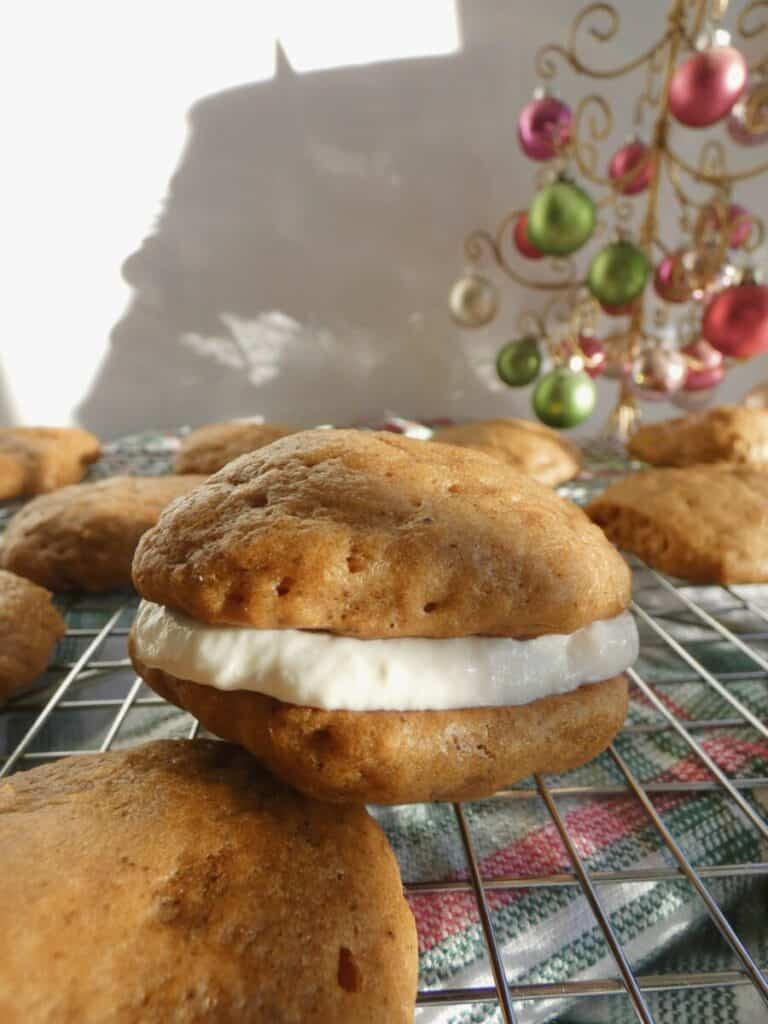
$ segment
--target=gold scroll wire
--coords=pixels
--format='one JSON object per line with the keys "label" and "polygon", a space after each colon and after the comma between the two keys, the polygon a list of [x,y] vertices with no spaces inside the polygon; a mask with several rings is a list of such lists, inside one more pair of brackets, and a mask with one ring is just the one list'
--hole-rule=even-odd
{"label": "gold scroll wire", "polygon": [[482,260],[484,249],[489,252],[497,266],[507,275],[521,285],[535,290],[556,291],[572,288],[578,284],[577,272],[574,262],[569,259],[550,259],[550,266],[553,272],[560,275],[560,280],[544,281],[530,278],[520,273],[512,266],[507,258],[506,250],[514,251],[514,229],[517,218],[526,211],[514,209],[501,221],[494,236],[482,229],[478,229],[468,234],[464,244],[465,256],[470,263],[477,264]]}

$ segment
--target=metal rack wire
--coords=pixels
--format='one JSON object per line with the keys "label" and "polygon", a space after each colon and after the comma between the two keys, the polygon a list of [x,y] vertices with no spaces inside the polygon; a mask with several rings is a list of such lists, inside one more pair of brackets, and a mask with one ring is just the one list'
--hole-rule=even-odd
{"label": "metal rack wire", "polygon": [[[404,881],[408,895],[465,893],[474,897],[493,983],[453,987],[421,985],[417,1014],[438,1007],[480,1007],[482,1018],[518,1022],[521,1004],[556,999],[568,1006],[588,998],[628,1000],[637,1020],[654,1021],[651,995],[673,991],[691,999],[698,989],[752,987],[762,1000],[760,1012],[768,1019],[766,966],[738,931],[714,888],[721,879],[757,880],[768,875],[768,860],[753,856],[725,864],[694,864],[660,813],[658,801],[666,798],[695,799],[706,793],[720,795],[768,851],[768,815],[755,795],[768,790],[768,774],[740,776],[728,770],[702,745],[702,737],[745,729],[768,741],[768,727],[737,693],[739,682],[764,683],[768,701],[768,588],[693,588],[633,562],[635,593],[633,609],[641,631],[641,659],[630,673],[633,697],[654,713],[653,721],[630,721],[603,758],[612,774],[612,782],[591,783],[539,776],[495,795],[511,816],[524,804],[536,803],[559,834],[570,861],[571,870],[534,874],[485,874],[467,808],[455,804],[453,813],[468,869],[461,877]],[[152,721],[150,736],[195,737],[198,727],[191,716],[165,704],[134,677],[126,657],[125,639],[137,603],[133,594],[119,598],[75,600],[64,610],[72,625],[49,672],[46,685],[10,702],[0,715],[0,776],[57,758],[95,752],[136,742],[138,721],[142,738],[149,738],[142,721]],[[522,984],[511,980],[494,921],[492,894],[510,890],[531,891],[575,888],[583,894],[616,966],[604,976]],[[693,888],[733,959],[726,969],[646,970],[634,964],[606,907],[604,895],[610,886],[653,883],[684,883]],[[574,799],[596,801],[624,796],[639,803],[664,857],[660,864],[615,870],[592,869],[568,823],[563,802]],[[699,769],[697,778],[642,782],[627,760],[631,744],[648,735],[670,735],[683,744]],[[726,713],[701,720],[682,720],[671,707],[665,691],[694,683],[716,694]],[[680,666],[660,684],[653,678],[653,660],[661,650]],[[732,656],[728,668],[712,668],[702,648],[707,643]]]}

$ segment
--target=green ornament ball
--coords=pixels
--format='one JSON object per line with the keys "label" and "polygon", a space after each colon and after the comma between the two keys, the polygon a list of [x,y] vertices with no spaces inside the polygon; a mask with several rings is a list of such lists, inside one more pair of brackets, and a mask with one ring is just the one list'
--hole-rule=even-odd
{"label": "green ornament ball", "polygon": [[548,372],[540,378],[533,392],[532,403],[536,416],[548,426],[560,429],[565,429],[577,426],[588,418],[594,410],[597,394],[595,383],[586,372],[560,367]]}
{"label": "green ornament ball", "polygon": [[496,365],[497,374],[504,383],[511,387],[523,387],[535,380],[541,368],[542,358],[538,343],[533,337],[524,337],[509,342],[502,347],[497,354]]}
{"label": "green ornament ball", "polygon": [[557,181],[539,191],[534,198],[528,210],[527,231],[528,237],[535,247],[546,255],[567,255],[579,249],[591,236],[595,227],[596,211],[592,199],[580,188],[568,181]]}
{"label": "green ornament ball", "polygon": [[598,301],[607,306],[621,306],[634,300],[643,290],[646,284],[649,272],[648,260],[643,251],[635,245],[626,241],[620,241],[608,245],[595,256],[589,267],[587,282],[590,291]]}

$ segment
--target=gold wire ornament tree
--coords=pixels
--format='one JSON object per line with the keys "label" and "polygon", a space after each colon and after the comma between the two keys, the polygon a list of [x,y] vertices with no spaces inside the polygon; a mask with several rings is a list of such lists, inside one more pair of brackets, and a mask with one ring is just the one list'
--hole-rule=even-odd
{"label": "gold wire ornament tree", "polygon": [[[642,53],[620,66],[597,66],[585,56],[585,43],[609,44],[620,35],[620,16],[614,5],[597,1],[583,8],[571,23],[566,44],[545,44],[534,60],[541,87],[519,122],[520,145],[531,158],[545,161],[531,207],[507,212],[493,233],[476,228],[465,239],[466,272],[451,289],[450,308],[454,319],[464,327],[487,325],[498,311],[498,292],[483,270],[488,266],[526,288],[549,294],[542,310],[520,315],[521,337],[499,352],[498,373],[512,387],[538,381],[533,396],[534,412],[551,426],[568,427],[584,420],[594,406],[594,378],[605,372],[619,381],[618,401],[606,427],[610,435],[624,441],[637,424],[640,398],[677,396],[678,404],[691,409],[706,403],[731,360],[768,349],[768,290],[756,283],[752,259],[765,234],[760,216],[732,203],[735,186],[768,171],[768,159],[743,168],[729,166],[730,152],[768,140],[768,47],[750,67],[722,27],[729,0],[672,0],[661,35]],[[605,84],[633,73],[644,76],[633,110],[634,136],[607,163],[600,149],[611,138],[615,122],[610,102],[600,91],[584,96],[572,110],[549,92],[562,68]],[[738,40],[755,40],[768,34],[768,0],[752,0],[740,9],[734,25]],[[684,155],[671,128],[677,123],[696,129],[725,124],[729,147],[709,131],[693,161]],[[591,237],[609,239],[583,278],[572,254]],[[659,217],[662,192],[670,196],[677,209],[674,242],[663,237]],[[546,277],[526,272],[526,262],[548,256]],[[632,277],[634,294],[623,304],[604,301],[619,294]],[[598,338],[595,331],[606,315],[617,326]],[[541,377],[541,348],[555,367]],[[752,334],[744,335],[744,316],[742,307],[750,307]],[[580,186],[602,192],[595,202]],[[625,273],[605,276],[610,266]]]}

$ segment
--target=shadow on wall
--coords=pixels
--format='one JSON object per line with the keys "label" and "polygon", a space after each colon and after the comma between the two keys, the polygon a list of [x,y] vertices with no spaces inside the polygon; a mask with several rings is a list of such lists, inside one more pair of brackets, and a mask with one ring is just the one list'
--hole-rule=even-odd
{"label": "shadow on wall", "polygon": [[[353,422],[391,410],[414,417],[509,409],[508,395],[493,395],[466,360],[446,312],[446,262],[460,270],[459,240],[468,219],[461,175],[429,173],[449,166],[466,146],[464,117],[454,117],[453,132],[446,130],[451,111],[486,104],[502,83],[476,73],[476,63],[459,54],[295,75],[282,57],[275,78],[203,99],[192,108],[188,142],[153,235],[124,263],[123,274],[136,291],[125,316],[114,328],[108,353],[77,413],[80,423],[107,437],[137,428],[137,395],[144,424],[163,428],[249,414],[290,423]],[[488,203],[490,178],[500,176],[480,148],[469,160],[479,207]],[[499,59],[498,74],[509,74]]]}

